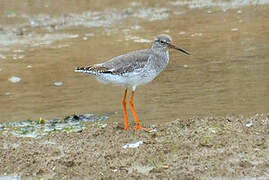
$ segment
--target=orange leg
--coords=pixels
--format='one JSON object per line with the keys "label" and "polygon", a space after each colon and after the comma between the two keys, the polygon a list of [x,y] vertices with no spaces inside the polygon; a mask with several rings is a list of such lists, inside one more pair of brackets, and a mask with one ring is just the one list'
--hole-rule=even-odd
{"label": "orange leg", "polygon": [[128,118],[127,112],[126,101],[127,91],[127,87],[125,90],[124,97],[122,103],[124,112],[125,124],[125,130],[128,130],[129,129]]}
{"label": "orange leg", "polygon": [[136,92],[132,91],[131,99],[130,100],[130,104],[134,117],[136,121],[137,129],[136,127],[137,130],[141,129],[141,124],[140,126],[139,120],[134,107],[134,93]]}

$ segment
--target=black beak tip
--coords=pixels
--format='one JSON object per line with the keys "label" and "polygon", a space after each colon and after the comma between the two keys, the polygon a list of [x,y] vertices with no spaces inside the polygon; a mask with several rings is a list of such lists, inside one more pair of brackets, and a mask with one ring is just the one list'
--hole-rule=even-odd
{"label": "black beak tip", "polygon": [[179,48],[178,50],[182,52],[187,55],[191,55],[189,52],[183,49]]}

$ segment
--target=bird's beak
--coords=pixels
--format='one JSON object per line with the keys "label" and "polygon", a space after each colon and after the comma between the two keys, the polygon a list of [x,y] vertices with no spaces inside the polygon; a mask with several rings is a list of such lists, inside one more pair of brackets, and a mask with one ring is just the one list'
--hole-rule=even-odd
{"label": "bird's beak", "polygon": [[188,55],[190,55],[190,53],[185,50],[174,45],[169,43],[167,43],[169,46],[169,48],[172,48],[180,51]]}

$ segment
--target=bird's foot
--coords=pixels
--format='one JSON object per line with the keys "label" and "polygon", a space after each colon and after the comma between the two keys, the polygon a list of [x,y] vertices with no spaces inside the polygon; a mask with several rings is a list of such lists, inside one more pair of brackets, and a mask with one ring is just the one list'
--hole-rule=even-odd
{"label": "bird's foot", "polygon": [[138,124],[136,128],[136,130],[141,130],[142,128],[140,124]]}

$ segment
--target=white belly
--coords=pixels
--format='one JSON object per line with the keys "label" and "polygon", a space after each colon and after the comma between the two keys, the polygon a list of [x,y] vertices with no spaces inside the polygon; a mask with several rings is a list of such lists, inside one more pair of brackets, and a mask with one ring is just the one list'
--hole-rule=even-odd
{"label": "white belly", "polygon": [[126,86],[136,86],[148,83],[154,79],[157,75],[157,73],[155,72],[146,72],[142,73],[130,72],[131,73],[126,73],[122,75],[108,74],[104,74],[97,76],[97,79],[102,82],[105,83],[109,83],[121,85]]}

